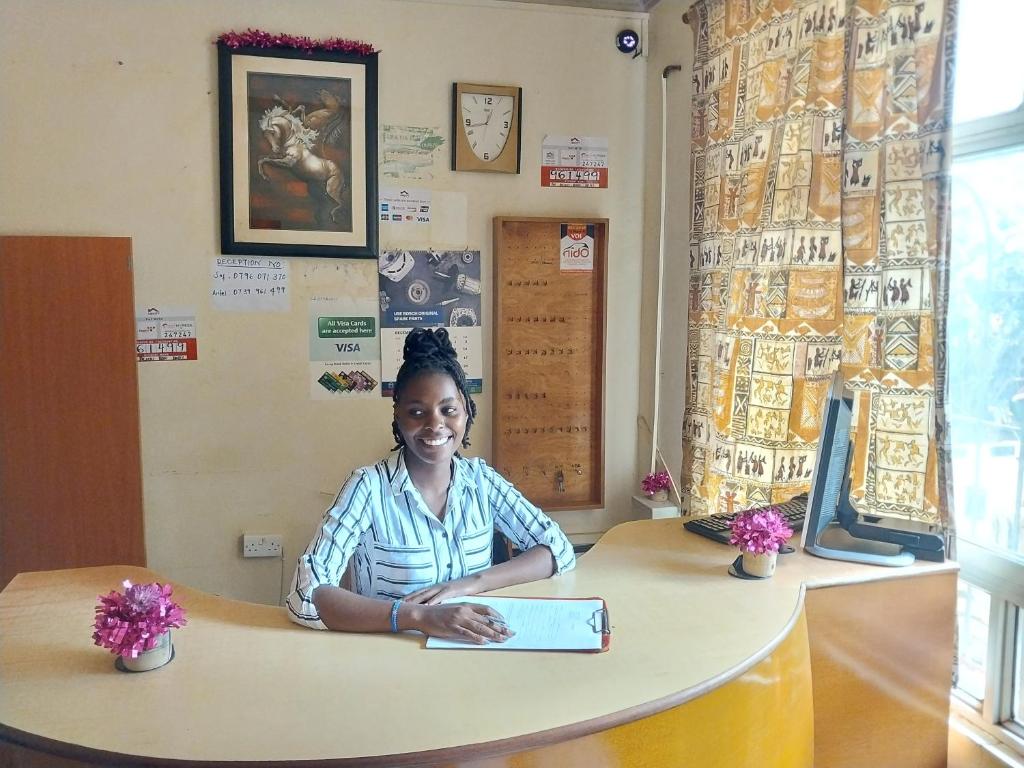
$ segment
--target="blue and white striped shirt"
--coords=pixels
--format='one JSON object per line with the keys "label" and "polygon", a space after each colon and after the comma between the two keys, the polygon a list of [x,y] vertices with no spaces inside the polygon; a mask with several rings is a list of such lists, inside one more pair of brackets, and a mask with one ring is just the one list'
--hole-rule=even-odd
{"label": "blue and white striped shirt", "polygon": [[286,603],[291,620],[311,628],[326,629],[312,601],[313,591],[322,584],[338,585],[353,554],[354,558],[352,591],[365,596],[392,600],[433,584],[457,579],[488,568],[492,563],[493,530],[495,526],[521,550],[544,544],[553,553],[557,574],[575,567],[574,549],[557,524],[522,496],[509,482],[479,458],[467,459],[456,456],[445,515],[441,521],[429,511],[405,466],[403,449],[376,464],[356,470],[345,483],[324,518],[321,529],[300,558]]}

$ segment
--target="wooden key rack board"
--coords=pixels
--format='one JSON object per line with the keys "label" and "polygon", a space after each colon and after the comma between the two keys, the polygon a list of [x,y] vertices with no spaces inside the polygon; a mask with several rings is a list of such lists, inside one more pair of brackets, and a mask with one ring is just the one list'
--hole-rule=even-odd
{"label": "wooden key rack board", "polygon": [[493,452],[495,467],[531,501],[546,510],[594,509],[604,506],[604,385],[608,219],[496,217],[493,222],[494,251]]}

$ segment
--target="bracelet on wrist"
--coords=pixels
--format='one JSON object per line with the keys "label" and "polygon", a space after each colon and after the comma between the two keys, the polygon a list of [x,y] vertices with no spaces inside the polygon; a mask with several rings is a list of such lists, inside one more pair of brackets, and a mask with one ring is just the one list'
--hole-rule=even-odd
{"label": "bracelet on wrist", "polygon": [[392,633],[396,633],[399,631],[398,624],[398,613],[402,601],[397,599],[392,602],[390,617],[390,627]]}

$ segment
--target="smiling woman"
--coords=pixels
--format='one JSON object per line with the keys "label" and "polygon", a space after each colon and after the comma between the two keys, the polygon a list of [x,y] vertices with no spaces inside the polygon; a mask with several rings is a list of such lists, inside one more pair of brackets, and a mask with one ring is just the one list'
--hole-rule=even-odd
{"label": "smiling woman", "polygon": [[[417,630],[432,636],[454,638],[476,643],[502,642],[514,633],[496,612],[483,605],[453,602],[455,598],[545,578],[572,568],[575,562],[572,546],[556,524],[481,459],[464,459],[457,450],[469,446],[468,435],[476,412],[461,365],[445,330],[414,329],[406,340],[394,392],[394,454],[374,465],[356,470],[342,488],[309,546],[299,559],[287,605],[292,620],[309,627],[359,632]],[[498,565],[492,565],[492,533],[496,527],[524,554]],[[341,577],[352,561],[352,590],[340,586]]]}

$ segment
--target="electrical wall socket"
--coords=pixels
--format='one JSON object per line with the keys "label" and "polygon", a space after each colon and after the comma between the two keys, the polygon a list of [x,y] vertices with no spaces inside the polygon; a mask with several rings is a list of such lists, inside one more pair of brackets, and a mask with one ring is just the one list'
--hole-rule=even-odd
{"label": "electrical wall socket", "polygon": [[243,558],[260,557],[280,557],[282,553],[282,536],[278,534],[242,534],[242,554]]}

